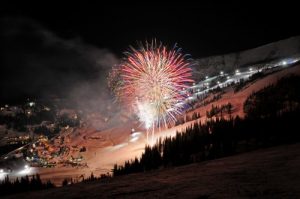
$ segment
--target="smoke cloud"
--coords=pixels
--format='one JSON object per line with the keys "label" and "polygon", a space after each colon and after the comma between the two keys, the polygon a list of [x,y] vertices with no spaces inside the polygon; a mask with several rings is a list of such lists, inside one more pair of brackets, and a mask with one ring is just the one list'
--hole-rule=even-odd
{"label": "smoke cloud", "polygon": [[66,99],[69,105],[81,109],[103,112],[112,107],[112,97],[107,87],[107,75],[112,66],[119,63],[119,59],[107,49],[101,49],[86,43],[79,37],[68,39],[61,38],[41,25],[37,22],[29,18],[11,18],[7,17],[0,19],[0,26],[1,32],[0,36],[1,46],[1,70],[0,87],[1,101],[9,101],[21,98],[33,96],[48,98],[54,96]]}

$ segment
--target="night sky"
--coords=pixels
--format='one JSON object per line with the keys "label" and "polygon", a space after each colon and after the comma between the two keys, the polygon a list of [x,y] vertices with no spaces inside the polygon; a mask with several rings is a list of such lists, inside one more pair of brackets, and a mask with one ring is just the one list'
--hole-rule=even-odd
{"label": "night sky", "polygon": [[274,4],[250,4],[242,2],[215,4],[200,4],[184,2],[180,3],[162,3],[150,1],[141,5],[112,3],[110,6],[103,3],[93,4],[62,5],[43,2],[39,4],[2,3],[0,21],[1,63],[2,77],[0,81],[0,87],[1,101],[6,101],[23,96],[53,94],[64,95],[67,90],[68,96],[80,93],[77,89],[85,85],[83,89],[92,92],[96,89],[103,89],[96,86],[105,84],[105,75],[112,65],[117,64],[123,53],[130,45],[135,45],[137,41],[151,40],[155,38],[170,46],[176,43],[187,53],[191,54],[195,58],[244,50],[300,34],[298,21],[299,17],[296,3]]}

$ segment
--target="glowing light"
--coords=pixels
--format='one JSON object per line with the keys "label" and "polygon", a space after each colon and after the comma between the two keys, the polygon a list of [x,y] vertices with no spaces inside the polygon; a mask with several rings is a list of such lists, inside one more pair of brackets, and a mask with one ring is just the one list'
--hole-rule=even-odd
{"label": "glowing light", "polygon": [[141,133],[139,132],[134,132],[136,133],[132,133],[131,136],[132,137],[136,137],[140,136]]}
{"label": "glowing light", "polygon": [[138,114],[139,120],[145,124],[146,129],[149,129],[154,122],[155,114],[156,114],[154,109],[156,108],[153,105],[145,103],[146,104],[141,103],[137,101],[136,103],[138,108]]}
{"label": "glowing light", "polygon": [[29,102],[29,106],[31,107],[35,105],[35,103],[33,102]]}
{"label": "glowing light", "polygon": [[138,140],[139,138],[140,137],[135,137],[131,139],[130,142],[134,142]]}
{"label": "glowing light", "polygon": [[21,175],[27,175],[31,173],[32,173],[32,168],[27,165],[25,165],[23,170],[19,171],[18,174]]}
{"label": "glowing light", "polygon": [[3,180],[7,174],[8,173],[2,172],[0,172],[0,180]]}

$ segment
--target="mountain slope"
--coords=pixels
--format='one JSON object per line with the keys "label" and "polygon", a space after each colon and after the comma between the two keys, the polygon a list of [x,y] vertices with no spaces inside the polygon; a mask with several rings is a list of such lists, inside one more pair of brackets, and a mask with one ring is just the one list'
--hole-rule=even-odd
{"label": "mountain slope", "polygon": [[135,174],[124,176],[116,177],[110,180],[76,184],[72,186],[65,187],[49,190],[9,196],[3,198],[42,198],[46,199],[55,198],[300,198],[300,169],[300,143],[260,150],[248,153],[206,162],[168,169],[159,170],[151,172]]}
{"label": "mountain slope", "polygon": [[213,56],[199,59],[196,60],[196,65],[194,68],[194,72],[196,79],[203,78],[207,75],[216,74],[221,70],[226,71],[232,71],[238,68],[244,67],[274,60],[277,60],[283,58],[288,58],[292,57],[299,56],[300,52],[300,36],[296,36],[261,46],[253,49],[222,55]]}
{"label": "mountain slope", "polygon": [[[81,136],[74,136],[72,141],[69,145],[71,146],[76,144],[80,147],[83,146],[87,147],[87,152],[82,154],[88,165],[88,168],[78,168],[74,167],[60,168],[38,168],[42,178],[46,180],[48,179],[57,184],[61,184],[64,178],[71,178],[81,180],[80,176],[84,175],[89,176],[92,172],[97,175],[108,172],[112,169],[114,164],[123,164],[124,161],[132,159],[141,155],[147,142],[145,135],[145,130],[138,128],[137,124],[128,122],[128,125],[116,126],[115,128],[102,131],[96,131],[92,129],[79,129],[75,131],[80,132]],[[242,117],[244,116],[243,109],[243,103],[251,93],[259,90],[271,84],[275,83],[281,78],[292,74],[296,75],[300,75],[300,65],[298,65],[275,73],[258,80],[252,83],[245,88],[235,94],[232,89],[228,91],[218,100],[189,112],[187,115],[191,117],[194,112],[199,112],[201,116],[200,121],[205,123],[206,117],[206,111],[211,110],[212,104],[215,106],[220,106],[229,102],[233,105],[232,117],[238,115]],[[173,136],[176,135],[176,131],[181,131],[191,125],[195,121],[191,121],[169,129],[163,129],[159,132],[155,132],[155,140],[159,137]],[[136,130],[141,132],[139,139],[134,142],[130,142],[131,128],[135,128]],[[103,140],[85,139],[81,138],[84,134],[87,138],[92,137],[102,136]]]}

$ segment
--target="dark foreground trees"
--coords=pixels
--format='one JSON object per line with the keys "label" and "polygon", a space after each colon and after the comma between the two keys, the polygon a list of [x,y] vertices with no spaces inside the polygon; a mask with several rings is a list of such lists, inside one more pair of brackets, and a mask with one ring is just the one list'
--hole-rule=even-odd
{"label": "dark foreground trees", "polygon": [[0,182],[0,195],[5,195],[15,193],[25,192],[27,191],[40,190],[47,189],[55,187],[54,184],[49,181],[48,181],[45,183],[42,182],[39,175],[38,174],[31,176],[27,176],[19,178],[18,178],[15,180],[9,179],[9,177],[7,175],[4,180]]}

